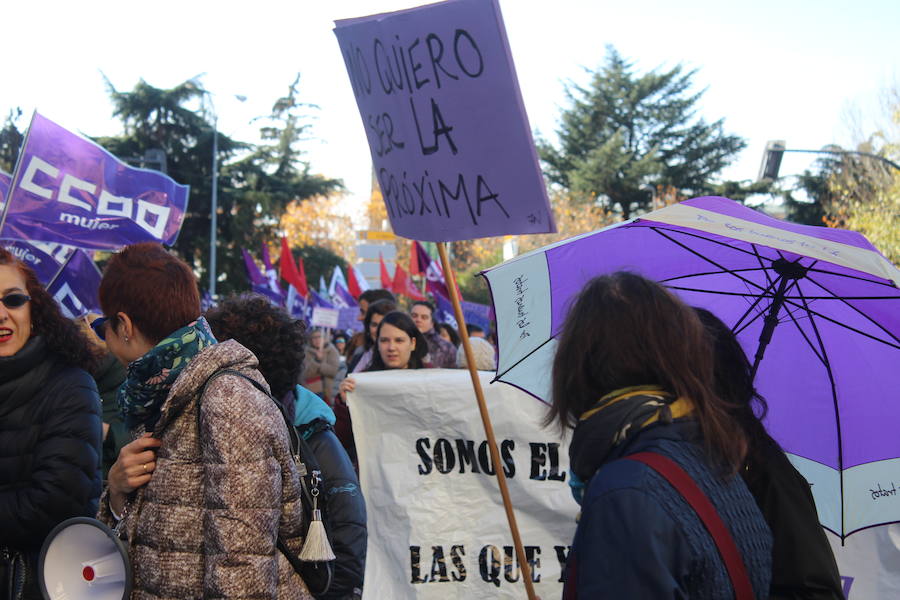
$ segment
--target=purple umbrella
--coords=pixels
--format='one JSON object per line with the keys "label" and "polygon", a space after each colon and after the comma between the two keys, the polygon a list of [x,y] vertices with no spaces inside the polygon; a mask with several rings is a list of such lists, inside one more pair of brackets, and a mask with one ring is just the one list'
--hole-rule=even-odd
{"label": "purple umbrella", "polygon": [[709,309],[732,327],[753,363],[756,385],[769,404],[766,426],[810,483],[823,526],[843,537],[861,529],[900,520],[900,437],[895,430],[900,418],[900,272],[861,235],[850,231],[798,225],[774,219],[725,198],[707,197],[690,200],[605,229],[571,239],[516,258],[486,271],[497,316],[499,343],[498,379],[548,400],[550,368],[558,335],[572,297],[595,275],[626,269],[666,284],[691,305]]}

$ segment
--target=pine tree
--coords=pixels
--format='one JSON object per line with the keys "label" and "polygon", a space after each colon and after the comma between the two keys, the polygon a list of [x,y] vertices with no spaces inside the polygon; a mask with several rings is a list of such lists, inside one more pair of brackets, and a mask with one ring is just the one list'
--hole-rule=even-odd
{"label": "pine tree", "polygon": [[605,65],[593,73],[588,87],[571,85],[567,91],[570,106],[563,111],[558,131],[559,145],[555,147],[546,142],[539,142],[538,149],[549,181],[580,197],[584,202],[597,203],[627,219],[649,206],[652,198],[646,186],[673,186],[686,195],[698,195],[712,191],[714,178],[746,145],[740,137],[725,134],[722,119],[711,123],[696,117],[697,104],[703,93],[691,91],[695,70],[687,71],[680,65],[666,71],[651,71],[641,75],[613,47],[608,47]]}

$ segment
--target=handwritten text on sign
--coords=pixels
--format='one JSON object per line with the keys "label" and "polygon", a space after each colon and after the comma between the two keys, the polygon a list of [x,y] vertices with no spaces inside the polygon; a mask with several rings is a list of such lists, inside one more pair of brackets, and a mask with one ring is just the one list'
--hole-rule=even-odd
{"label": "handwritten text on sign", "polygon": [[453,0],[396,13],[338,21],[335,29],[367,135],[378,180],[394,231],[405,237],[433,241],[450,241],[508,234],[551,232],[555,229],[496,0]]}

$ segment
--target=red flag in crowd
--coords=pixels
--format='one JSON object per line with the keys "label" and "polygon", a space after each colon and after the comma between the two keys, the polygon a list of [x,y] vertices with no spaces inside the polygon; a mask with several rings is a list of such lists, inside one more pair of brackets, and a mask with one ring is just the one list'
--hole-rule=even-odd
{"label": "red flag in crowd", "polygon": [[395,275],[390,289],[396,294],[402,294],[414,300],[425,300],[424,296],[415,286],[411,281],[405,270],[398,264],[395,266]]}
{"label": "red flag in crowd", "polygon": [[353,298],[358,300],[359,296],[363,293],[357,280],[356,273],[354,268],[352,265],[347,268],[347,278],[348,290],[353,297]]}
{"label": "red flag in crowd", "polygon": [[293,285],[299,294],[305,297],[308,296],[308,289],[305,277],[298,270],[289,247],[286,237],[281,237],[281,253],[279,265],[280,275],[282,279]]}
{"label": "red flag in crowd", "polygon": [[380,270],[380,277],[382,288],[385,289],[390,290],[392,286],[392,281],[387,269],[382,255],[379,252]]}
{"label": "red flag in crowd", "polygon": [[304,297],[309,297],[309,290],[307,282],[307,278],[305,272],[305,268],[304,263],[302,257],[298,257],[298,269],[299,277],[302,287],[296,288],[299,293]]}
{"label": "red flag in crowd", "polygon": [[410,275],[412,276],[425,275],[424,271],[419,263],[418,254],[418,247],[421,245],[415,240],[411,240],[410,263]]}

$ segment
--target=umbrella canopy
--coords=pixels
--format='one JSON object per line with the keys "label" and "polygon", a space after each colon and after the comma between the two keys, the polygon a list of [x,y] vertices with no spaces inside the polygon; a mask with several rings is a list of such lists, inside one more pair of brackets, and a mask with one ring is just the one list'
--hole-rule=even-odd
{"label": "umbrella canopy", "polygon": [[633,271],[668,286],[691,305],[709,309],[733,329],[754,366],[756,386],[769,404],[766,427],[811,484],[822,525],[843,538],[860,529],[900,520],[900,432],[900,272],[858,232],[798,225],[777,220],[724,198],[706,197],[682,202],[635,219],[528,253],[485,271],[497,317],[499,352],[497,379],[549,401],[551,368],[557,341],[571,300],[591,277],[620,270]]}

